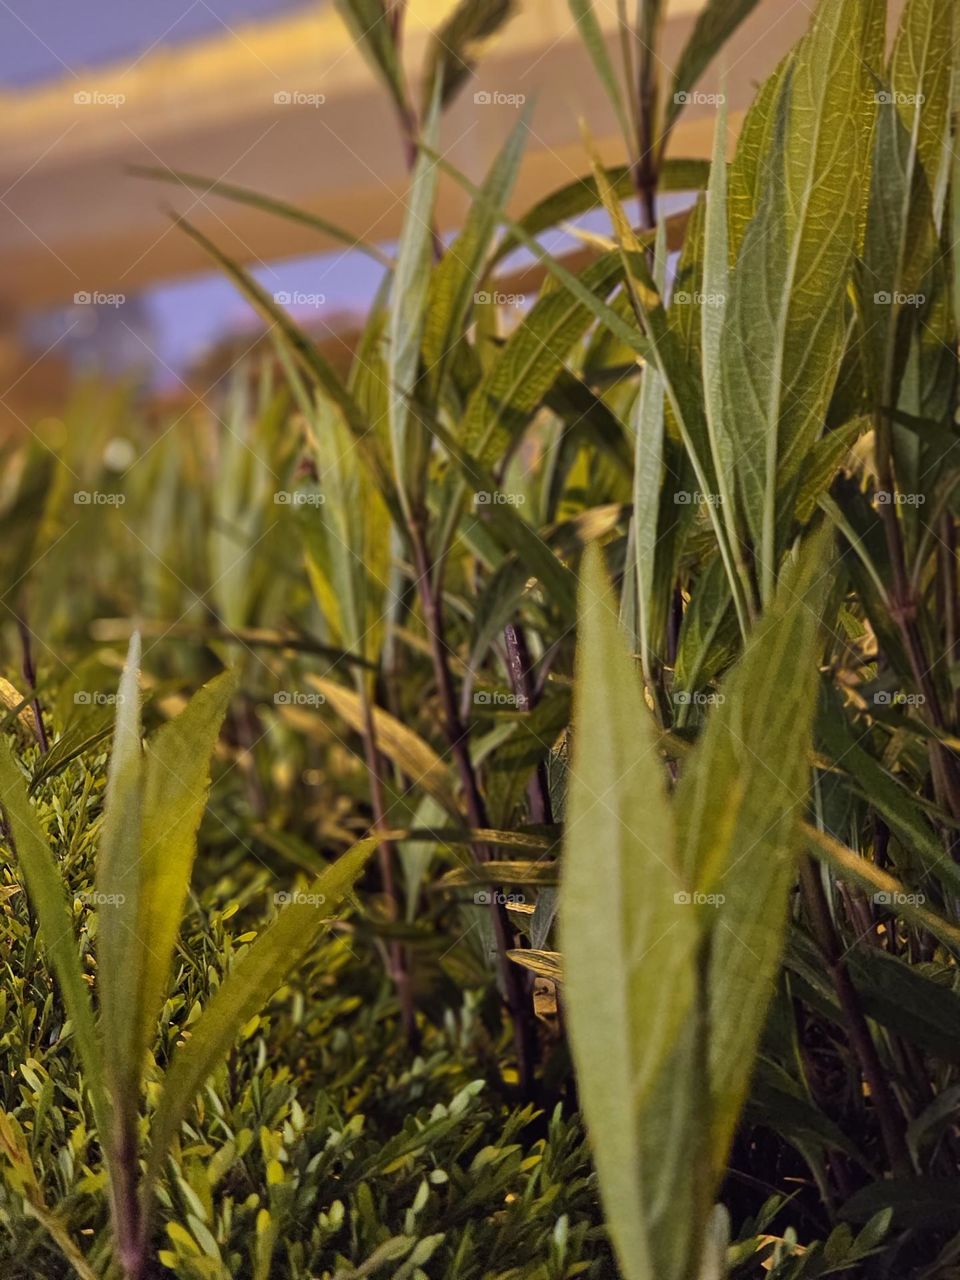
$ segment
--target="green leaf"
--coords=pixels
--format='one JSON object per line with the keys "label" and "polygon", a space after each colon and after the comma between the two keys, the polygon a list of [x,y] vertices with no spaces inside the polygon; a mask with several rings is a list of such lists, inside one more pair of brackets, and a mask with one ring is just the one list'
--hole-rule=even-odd
{"label": "green leaf", "polygon": [[333,369],[312,342],[246,270],[227,256],[201,232],[181,216],[174,221],[210,255],[237,286],[264,321],[270,331],[275,330],[293,361],[314,381],[323,394],[338,407],[391,512],[399,510],[395,491],[387,467],[378,447],[378,439],[357,404]]}
{"label": "green leaf", "polygon": [[[433,796],[457,822],[461,817],[450,771],[431,746],[410,728],[381,708],[375,706],[372,712],[378,749],[392,761],[411,782]],[[323,694],[326,701],[350,726],[355,732],[364,733],[366,724],[362,701],[357,693],[329,679],[310,674],[307,681]]]}
{"label": "green leaf", "polygon": [[624,141],[629,149],[636,149],[635,131],[631,125],[624,101],[623,91],[610,61],[604,35],[594,9],[593,0],[568,0],[570,12],[599,79],[615,112]]}
{"label": "green leaf", "polygon": [[28,797],[25,780],[7,741],[0,739],[0,801],[7,827],[4,840],[11,848],[38,920],[41,940],[58,981],[93,1105],[95,1118],[101,1139],[105,1140],[108,1130],[102,1051],[97,1036],[90,991],[84,979],[77,941],[60,871]]}
{"label": "green leaf", "polygon": [[434,271],[430,286],[423,331],[423,354],[428,381],[435,393],[442,383],[444,371],[462,331],[484,277],[485,264],[492,240],[498,228],[498,216],[509,197],[515,181],[528,131],[527,112],[523,113],[492,165],[483,185],[485,202],[471,206],[464,226]]}
{"label": "green leaf", "polygon": [[384,267],[392,266],[389,257],[378,248],[326,219],[285,202],[237,185],[170,168],[133,165],[129,172],[138,176],[169,182],[200,192],[204,195],[213,194],[282,217],[288,221],[297,222],[316,230],[353,250],[363,253]]}
{"label": "green leaf", "polygon": [[[198,829],[206,806],[210,780],[210,763],[226,710],[236,685],[236,673],[226,670],[196,692],[179,715],[162,726],[145,744],[143,759],[143,785],[140,813],[139,876],[135,930],[138,952],[135,966],[120,975],[127,1019],[134,1025],[134,1048],[141,1058],[155,1038],[158,1018],[167,997],[171,965],[189,888],[196,851]],[[101,985],[109,976],[100,970]]]}
{"label": "green leaf", "polygon": [[[569,777],[560,918],[567,1015],[582,1104],[597,1163],[604,1206],[622,1268],[629,1280],[673,1280],[688,1274],[706,1212],[694,1190],[699,1176],[686,1141],[659,1150],[652,1144],[668,1137],[657,1118],[691,1109],[679,1123],[687,1135],[702,1126],[694,1102],[697,1086],[685,1024],[694,1002],[696,954],[699,940],[698,913],[676,901],[685,891],[652,719],[618,626],[615,599],[605,579],[599,550],[589,547],[583,562],[573,724],[574,753]],[[682,1152],[682,1168],[673,1161]]]}
{"label": "green leaf", "polygon": [[758,559],[761,596],[766,604],[772,599],[780,552],[791,529],[791,486],[822,426],[846,345],[845,297],[857,246],[873,119],[870,76],[864,60],[869,43],[873,0],[826,0],[792,61],[788,97],[781,98],[779,123],[762,165],[763,183],[758,212],[746,230],[733,276],[722,352],[724,415],[736,448],[745,514]]}
{"label": "green leaf", "polygon": [[420,370],[420,356],[430,278],[430,264],[433,242],[432,218],[439,169],[428,148],[435,144],[439,121],[439,101],[436,95],[424,131],[424,145],[419,151],[406,202],[406,210],[398,246],[387,321],[388,418],[396,484],[406,521],[422,503],[426,474],[429,438],[412,401]]}
{"label": "green leaf", "polygon": [[485,43],[501,29],[517,11],[517,0],[460,0],[432,38],[426,58],[426,69],[423,80],[424,100],[431,101],[440,75],[440,99],[443,106],[448,104],[472,73]]}
{"label": "green leaf", "polygon": [[828,578],[823,532],[808,543],[786,577],[773,605],[753,631],[740,663],[722,685],[717,704],[710,709],[702,739],[685,766],[675,797],[679,845],[686,877],[695,891],[718,898],[709,946],[710,1103],[708,1112],[713,1172],[722,1172],[743,1101],[783,949],[789,891],[796,876],[796,858],[802,847],[800,828],[808,787],[813,715],[818,684],[819,616]]}
{"label": "green leaf", "polygon": [[132,1125],[137,1111],[143,1047],[138,1032],[136,1001],[142,949],[146,943],[138,929],[142,847],[141,842],[144,778],[139,689],[140,639],[136,632],[131,638],[117,696],[117,709],[96,868],[96,890],[98,898],[97,956],[99,977],[98,991],[104,1043],[111,1046],[105,1063],[115,1106],[128,1125]]}
{"label": "green leaf", "polygon": [[758,0],[708,0],[699,13],[693,31],[676,64],[671,95],[666,104],[664,142],[685,104],[687,97],[718,52],[757,5]]}
{"label": "green leaf", "polygon": [[403,118],[407,119],[409,112],[403,67],[384,0],[335,0],[336,6],[354,40],[384,84]]}
{"label": "green leaf", "polygon": [[250,945],[191,1027],[189,1040],[174,1053],[153,1119],[150,1154],[145,1182],[145,1197],[148,1203],[168,1150],[205,1079],[226,1059],[242,1027],[261,1009],[313,947],[320,929],[330,921],[378,843],[377,837],[369,837],[354,845],[312,883],[304,898],[285,907],[271,925]]}

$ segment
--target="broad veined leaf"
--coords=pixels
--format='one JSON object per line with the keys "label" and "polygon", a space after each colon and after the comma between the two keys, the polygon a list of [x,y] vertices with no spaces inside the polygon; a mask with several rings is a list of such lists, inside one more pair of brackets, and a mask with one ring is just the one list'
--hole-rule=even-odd
{"label": "broad veined leaf", "polygon": [[[695,1068],[695,965],[700,933],[697,911],[688,902],[652,719],[618,625],[615,599],[606,581],[599,550],[591,547],[584,555],[573,723],[573,758],[569,774],[560,923],[568,1024],[587,1126],[593,1141],[604,1204],[623,1271],[632,1280],[678,1280],[687,1273],[698,1248],[706,1209],[697,1190],[702,1171],[689,1146],[691,1126],[702,1133],[702,1119],[692,1111],[673,1133],[668,1120],[690,1106],[701,1086]],[[682,1151],[683,1168],[674,1162]]]}
{"label": "broad veined leaf", "polygon": [[903,12],[889,70],[890,88],[875,87],[878,109],[861,286],[865,352],[877,407],[888,411],[895,406],[896,388],[921,305],[925,276],[939,250],[935,228],[933,192],[947,126],[951,70],[951,45],[942,35],[955,6],[930,0],[910,0]]}
{"label": "broad veined leaf", "polygon": [[717,899],[709,947],[710,1104],[709,1125],[713,1172],[721,1174],[749,1082],[750,1071],[776,978],[786,930],[788,895],[796,875],[796,859],[803,845],[800,829],[808,787],[813,716],[819,680],[820,613],[830,574],[823,531],[811,539],[785,577],[772,606],[752,632],[742,659],[725,682],[708,715],[703,737],[685,765],[674,799],[683,869],[695,891]]}
{"label": "broad veined leaf", "polygon": [[748,109],[738,137],[736,153],[728,174],[728,224],[730,261],[735,262],[739,254],[746,228],[758,210],[767,158],[775,135],[782,93],[789,91],[790,70],[794,56],[792,52],[785,56],[775,70],[762,84],[756,97]]}
{"label": "broad veined leaf", "polygon": [[174,1054],[153,1119],[150,1152],[145,1187],[148,1198],[162,1168],[168,1149],[204,1081],[226,1058],[245,1023],[262,1008],[311,949],[321,928],[333,917],[379,841],[374,836],[357,843],[311,883],[303,898],[283,908],[274,922],[249,946],[190,1028],[190,1038]]}
{"label": "broad veined leaf", "polygon": [[718,512],[717,491],[705,413],[701,395],[685,359],[679,331],[670,325],[663,305],[662,291],[652,276],[640,244],[627,219],[622,206],[611,190],[599,165],[595,163],[595,174],[618,244],[630,299],[649,349],[648,365],[656,369],[671,416],[695,474],[700,493],[706,497],[708,514],[744,628],[746,624],[746,607],[730,541]]}
{"label": "broad veined leaf", "polygon": [[871,43],[874,0],[829,0],[818,8],[812,27],[792,60],[788,90],[778,102],[778,125],[761,167],[762,187],[759,208],[745,234],[731,281],[731,296],[722,352],[724,416],[736,448],[745,514],[758,559],[761,596],[766,604],[772,599],[780,551],[777,529],[790,529],[778,502],[789,502],[789,491],[821,427],[841,363],[846,337],[845,296],[857,245],[874,112],[870,74],[863,60]]}

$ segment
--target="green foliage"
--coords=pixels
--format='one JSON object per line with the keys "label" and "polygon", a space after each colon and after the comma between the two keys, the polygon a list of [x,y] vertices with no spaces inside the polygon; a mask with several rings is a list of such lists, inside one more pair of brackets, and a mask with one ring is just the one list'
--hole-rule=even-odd
{"label": "green foliage", "polygon": [[[515,212],[512,197],[537,108],[521,116],[478,186],[441,155],[442,113],[512,6],[464,0],[430,43],[417,100],[404,66],[404,4],[341,5],[396,111],[411,181],[397,251],[361,245],[385,270],[356,350],[332,362],[244,267],[180,222],[264,319],[278,359],[240,370],[227,403],[155,426],[118,394],[80,393],[65,425],[35,423],[37,444],[4,446],[2,575],[7,596],[39,641],[26,663],[20,628],[0,627],[3,684],[0,1101],[2,1274],[139,1278],[154,1260],[178,1277],[604,1278],[949,1280],[958,1270],[960,779],[958,501],[956,3],[907,0],[890,41],[882,0],[820,0],[805,36],[758,89],[727,163],[728,119],[719,103],[711,162],[663,157],[684,105],[753,4],[705,4],[668,76],[661,42],[667,6],[644,0],[612,49],[590,4],[570,8],[625,137],[616,165],[586,155],[583,177]],[[348,232],[249,191],[179,173],[170,179],[343,237]],[[131,660],[115,723],[110,700],[135,617],[150,648],[141,704]],[[437,192],[452,181],[470,198],[461,232],[446,243]],[[575,256],[548,249],[547,234],[590,212]],[[138,457],[121,475],[108,462],[119,435]],[[687,191],[690,207],[663,217],[665,192]],[[207,764],[213,751],[222,763],[207,809]],[[319,930],[340,897],[349,903],[326,937]],[[94,912],[88,894],[124,900]],[[112,501],[77,503],[80,486]]]}

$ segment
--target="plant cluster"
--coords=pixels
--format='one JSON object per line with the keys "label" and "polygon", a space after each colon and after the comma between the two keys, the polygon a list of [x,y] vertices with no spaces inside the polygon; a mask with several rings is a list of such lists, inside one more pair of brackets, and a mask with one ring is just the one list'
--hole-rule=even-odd
{"label": "plant cluster", "polygon": [[[7,993],[2,1147],[8,1257],[54,1248],[80,1274],[141,1280],[154,1260],[178,1276],[601,1277],[654,1280],[845,1275],[941,1280],[960,1275],[960,915],[957,509],[956,4],[908,0],[891,34],[882,0],[820,0],[805,36],[757,92],[729,158],[722,92],[710,164],[666,155],[675,124],[713,58],[754,4],[707,3],[667,87],[657,73],[664,5],[643,0],[614,66],[589,0],[570,6],[624,133],[625,164],[605,166],[586,135],[589,172],[517,218],[507,214],[530,120],[523,113],[479,186],[443,155],[442,114],[510,6],[463,0],[435,41],[418,94],[403,67],[403,5],[343,0],[345,14],[396,110],[411,171],[403,229],[345,376],[261,284],[184,219],[179,220],[264,317],[277,361],[241,375],[217,419],[167,425],[81,400],[71,431],[9,452],[0,554],[23,660],[9,684],[0,772],[8,943],[26,968]],[[309,223],[383,262],[383,250],[259,194],[168,172],[165,179]],[[587,215],[605,220],[574,260],[549,253],[543,233]],[[434,227],[441,179],[469,192],[468,216],[448,245]],[[506,271],[524,253],[538,294],[519,315]],[[118,651],[135,620],[147,651],[141,678],[136,638],[117,686]],[[194,863],[212,753],[221,774]],[[685,213],[661,217],[663,191],[694,193]],[[117,468],[119,434],[137,461]]]}

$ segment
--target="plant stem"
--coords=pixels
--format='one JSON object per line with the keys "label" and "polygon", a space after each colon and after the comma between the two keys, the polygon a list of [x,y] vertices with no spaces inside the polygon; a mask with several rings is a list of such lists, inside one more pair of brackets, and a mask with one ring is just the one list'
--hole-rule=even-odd
{"label": "plant stem", "polygon": [[[531,663],[525,635],[519,624],[508,624],[504,630],[504,638],[507,655],[507,665],[512,691],[520,701],[523,710],[531,712],[537,701],[537,694],[530,679]],[[536,824],[552,825],[553,819],[545,761],[540,759],[528,789],[531,817]]]}
{"label": "plant stem", "polygon": [[[433,567],[428,550],[422,518],[415,516],[410,520],[409,529],[417,580],[448,743],[459,774],[471,826],[475,829],[488,827],[486,807],[478,785],[468,745],[469,732],[459,713],[446,649],[441,602],[441,582],[433,582]],[[506,953],[514,946],[513,931],[497,886],[491,886],[495,891],[491,896],[491,912],[497,948],[498,966],[505,1000],[513,1025],[521,1093],[526,1099],[534,1096],[537,1037],[527,985],[519,967],[511,962]],[[480,864],[491,860],[491,850],[485,845],[477,843],[472,846],[475,859]]]}
{"label": "plant stem", "polygon": [[914,1172],[905,1137],[905,1121],[900,1107],[887,1078],[845,961],[845,955],[836,931],[817,865],[810,856],[804,854],[800,866],[801,887],[813,934],[824,958],[839,1002],[845,1018],[848,1035],[868,1087],[891,1168],[896,1175],[910,1177]]}
{"label": "plant stem", "polygon": [[21,643],[22,657],[22,674],[32,694],[31,705],[41,752],[45,754],[50,748],[44,724],[41,705],[36,694],[36,674],[32,658],[31,643],[31,634],[25,617],[17,615],[17,620]]}
{"label": "plant stem", "polygon": [[[400,1007],[401,1021],[408,1046],[414,1053],[419,1049],[420,1039],[411,979],[409,950],[398,941],[392,940],[387,942],[388,971],[396,990]],[[363,739],[375,826],[383,832],[387,827],[383,780],[381,772],[382,758],[378,749],[372,703],[366,680],[361,675],[358,681],[364,720]],[[384,893],[389,905],[391,921],[400,919],[399,897],[394,874],[394,846],[386,839],[382,839],[377,847]]]}

